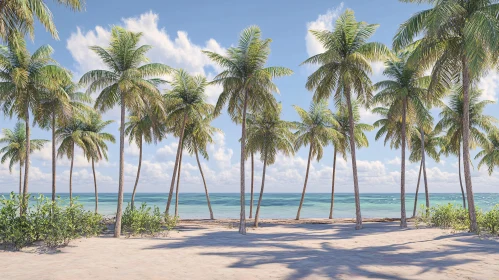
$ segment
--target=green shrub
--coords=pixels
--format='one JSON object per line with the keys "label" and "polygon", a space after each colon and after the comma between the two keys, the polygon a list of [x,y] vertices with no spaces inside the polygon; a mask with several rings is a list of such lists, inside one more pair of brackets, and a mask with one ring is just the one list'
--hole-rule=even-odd
{"label": "green shrub", "polygon": [[157,206],[154,206],[154,208],[148,207],[146,203],[142,203],[142,205],[138,208],[132,208],[130,204],[128,204],[123,214],[122,221],[122,231],[129,235],[156,235],[164,229],[167,231],[171,230],[176,226],[177,218],[173,218],[169,216],[162,214]]}
{"label": "green shrub", "polygon": [[485,230],[493,234],[498,234],[499,232],[499,205],[496,205],[493,209],[489,211],[482,215],[480,219],[478,219],[479,226]]}
{"label": "green shrub", "polygon": [[[72,206],[60,206],[69,204],[60,199],[58,199],[54,202],[42,195],[32,199],[30,205],[22,215],[20,213],[20,196],[11,192],[9,199],[4,197],[0,198],[0,242],[5,246],[11,246],[16,249],[29,245],[36,241],[43,241],[47,246],[52,247],[63,245],[67,245],[69,241],[76,238],[92,236],[101,233],[104,228],[102,221],[102,216],[89,211],[85,211],[82,205],[73,200]],[[32,197],[28,195],[29,200]]]}

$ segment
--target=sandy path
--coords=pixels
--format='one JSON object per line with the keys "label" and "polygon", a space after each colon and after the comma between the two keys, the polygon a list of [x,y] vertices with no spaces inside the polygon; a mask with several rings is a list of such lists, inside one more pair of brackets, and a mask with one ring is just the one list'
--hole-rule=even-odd
{"label": "sandy path", "polygon": [[0,279],[240,279],[315,279],[324,278],[347,279],[366,278],[399,279],[499,279],[499,239],[484,239],[465,233],[453,233],[449,230],[431,229],[419,229],[399,230],[397,223],[366,223],[363,230],[355,231],[352,224],[292,224],[264,225],[258,230],[250,229],[247,236],[240,236],[235,228],[219,225],[208,225],[189,223],[182,226],[178,232],[172,232],[169,237],[145,239],[135,238],[116,239],[104,237],[76,240],[56,254],[44,254],[21,252],[0,252]]}

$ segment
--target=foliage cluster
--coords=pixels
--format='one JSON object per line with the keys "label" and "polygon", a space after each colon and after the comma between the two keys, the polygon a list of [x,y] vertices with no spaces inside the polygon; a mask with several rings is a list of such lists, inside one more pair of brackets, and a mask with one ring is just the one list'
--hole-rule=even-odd
{"label": "foliage cluster", "polygon": [[164,230],[169,231],[175,227],[178,221],[178,217],[172,217],[168,215],[161,213],[157,205],[152,208],[144,202],[139,208],[133,207],[129,204],[127,206],[123,214],[122,221],[122,231],[128,235],[156,235]]}

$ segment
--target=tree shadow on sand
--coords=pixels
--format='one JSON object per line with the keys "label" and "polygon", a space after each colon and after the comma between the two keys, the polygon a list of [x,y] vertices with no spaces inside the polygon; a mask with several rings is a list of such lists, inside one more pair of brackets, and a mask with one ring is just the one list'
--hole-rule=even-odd
{"label": "tree shadow on sand", "polygon": [[[347,248],[335,245],[335,240],[344,239],[350,239],[367,235],[378,235],[382,238],[387,238],[382,234],[401,230],[396,223],[374,223],[365,225],[363,230],[355,230],[351,224],[321,225],[309,225],[305,224],[293,225],[278,225],[306,231],[287,233],[267,233],[256,230],[251,231],[245,236],[240,235],[231,230],[220,229],[216,231],[212,231],[196,236],[187,236],[182,238],[170,240],[158,245],[146,248],[146,250],[179,248],[184,249],[197,247],[202,248],[214,248],[211,252],[200,253],[207,256],[222,256],[237,260],[229,267],[236,268],[256,268],[261,265],[276,263],[284,265],[293,271],[287,279],[298,279],[313,276],[320,276],[333,278],[354,277],[368,277],[386,279],[405,279],[415,277],[423,273],[431,271],[444,274],[446,269],[472,262],[490,260],[489,269],[493,269],[494,263],[499,261],[499,242],[495,239],[488,240],[466,233],[443,235],[433,238],[388,245],[371,244],[367,247]],[[440,239],[440,246],[417,250],[418,243],[432,242]],[[476,253],[481,259],[459,256],[465,253]],[[413,268],[410,273],[396,268],[401,266]],[[315,247],[299,245],[308,241],[315,242]],[[217,252],[216,248],[231,248],[230,252]],[[442,241],[444,239],[452,239],[452,242]],[[371,271],[372,267],[376,267],[376,271]],[[259,247],[266,249],[254,250]]]}

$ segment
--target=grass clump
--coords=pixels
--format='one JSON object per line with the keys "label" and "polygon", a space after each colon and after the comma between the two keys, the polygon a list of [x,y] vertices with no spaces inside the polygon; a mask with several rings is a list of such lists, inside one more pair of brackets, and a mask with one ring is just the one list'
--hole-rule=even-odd
{"label": "grass clump", "polygon": [[139,208],[136,207],[132,208],[129,202],[123,214],[122,221],[122,231],[128,235],[156,235],[163,231],[171,231],[176,225],[178,220],[177,217],[172,217],[165,214],[162,214],[157,206],[151,207],[144,202]]}

